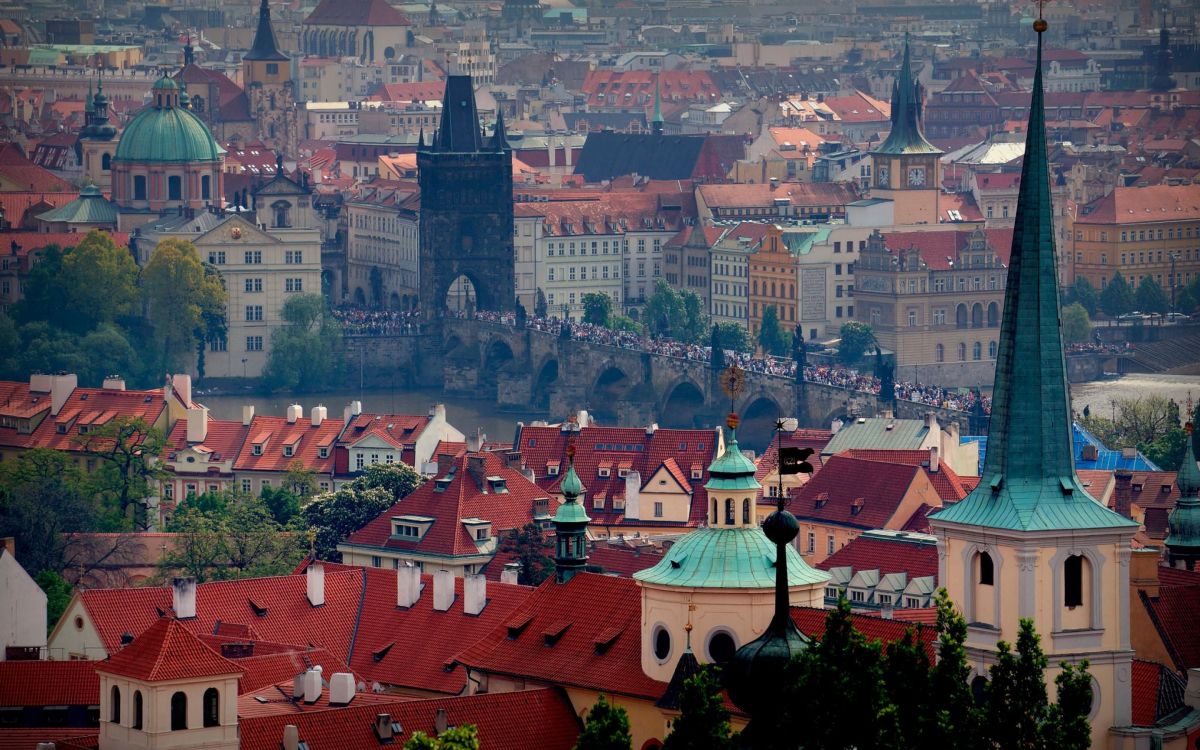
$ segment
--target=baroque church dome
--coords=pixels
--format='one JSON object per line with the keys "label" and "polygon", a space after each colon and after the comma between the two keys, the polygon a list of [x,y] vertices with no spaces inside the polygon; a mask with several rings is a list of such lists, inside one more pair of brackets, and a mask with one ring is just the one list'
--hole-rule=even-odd
{"label": "baroque church dome", "polygon": [[174,80],[164,76],[152,88],[152,105],[137,115],[123,131],[114,158],[119,161],[136,162],[184,163],[189,162],[214,162],[219,160],[223,152],[202,120],[190,111],[179,106],[180,91]]}

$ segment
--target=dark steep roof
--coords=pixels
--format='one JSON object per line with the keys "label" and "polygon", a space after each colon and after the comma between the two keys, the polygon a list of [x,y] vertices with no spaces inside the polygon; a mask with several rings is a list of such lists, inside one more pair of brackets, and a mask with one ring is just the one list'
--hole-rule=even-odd
{"label": "dark steep roof", "polygon": [[268,0],[262,0],[259,12],[258,24],[251,49],[243,58],[244,60],[259,61],[285,61],[290,59],[278,50],[278,46],[271,22]]}
{"label": "dark steep roof", "polygon": [[745,147],[741,136],[720,136],[629,134],[610,132],[589,132],[574,172],[583,175],[587,182],[599,182],[634,173],[658,180],[717,179],[724,178],[735,161],[744,157]]}

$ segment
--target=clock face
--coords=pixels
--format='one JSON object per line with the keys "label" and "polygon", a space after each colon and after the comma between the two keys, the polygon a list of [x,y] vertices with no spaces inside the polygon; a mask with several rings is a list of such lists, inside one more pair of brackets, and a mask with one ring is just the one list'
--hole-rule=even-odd
{"label": "clock face", "polygon": [[908,184],[911,186],[923,186],[925,183],[925,170],[922,168],[910,168],[908,174]]}
{"label": "clock face", "polygon": [[877,175],[877,183],[881,186],[887,186],[889,179],[889,168],[885,165],[878,166],[876,171]]}

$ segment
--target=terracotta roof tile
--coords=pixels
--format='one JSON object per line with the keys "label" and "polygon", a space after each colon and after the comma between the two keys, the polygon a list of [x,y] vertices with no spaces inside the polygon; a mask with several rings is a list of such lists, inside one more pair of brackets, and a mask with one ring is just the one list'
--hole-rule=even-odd
{"label": "terracotta roof tile", "polygon": [[1174,222],[1200,219],[1200,184],[1179,185],[1156,185],[1145,187],[1118,187],[1106,196],[1097,200],[1081,209],[1076,219],[1076,224],[1137,224],[1155,222]]}
{"label": "terracotta roof tile", "polygon": [[[884,232],[885,246],[892,252],[913,249],[919,250],[923,261],[933,270],[947,270],[951,268],[951,261],[956,260],[966,248],[973,230],[953,229],[929,231]],[[1012,243],[1012,228],[984,230],[990,248],[1003,264],[1007,265]]]}
{"label": "terracotta roof tile", "polygon": [[1195,627],[1196,612],[1200,612],[1200,572],[1186,571],[1159,566],[1159,597],[1149,598],[1144,591],[1139,592],[1141,601],[1146,608],[1177,670],[1181,672],[1200,666],[1200,632]]}
{"label": "terracotta roof tile", "polygon": [[54,705],[83,706],[99,704],[99,678],[95,671],[99,661],[24,661],[6,660],[0,662],[0,706],[45,706]]}
{"label": "terracotta roof tile", "polygon": [[[303,415],[293,423],[289,423],[285,417],[267,416],[255,416],[248,430],[250,438],[244,442],[235,461],[235,468],[239,471],[260,471],[283,472],[292,461],[299,460],[309,469],[321,474],[330,474],[334,466],[333,444],[343,427],[342,420],[325,418],[317,428]],[[293,445],[292,455],[285,455],[284,445]],[[320,449],[323,445],[329,448],[325,457],[321,457]],[[261,443],[261,455],[255,455],[255,445]]]}
{"label": "terracotta roof tile", "polygon": [[304,25],[361,26],[408,26],[412,24],[407,17],[384,0],[321,0],[316,7],[304,20]]}
{"label": "terracotta roof tile", "polygon": [[176,619],[163,617],[137,636],[131,644],[97,665],[96,669],[104,673],[119,675],[150,682],[158,682],[199,677],[242,674],[242,669],[207,646]]}
{"label": "terracotta roof tile", "polygon": [[[866,637],[868,641],[878,641],[885,644],[901,640],[909,629],[917,629],[919,624],[892,619],[887,619],[854,613],[851,617],[854,627]],[[826,619],[830,610],[817,608],[799,607],[791,607],[792,620],[805,635],[820,639],[825,631]],[[919,628],[920,637],[932,659],[935,654],[936,633],[933,628]]]}
{"label": "terracotta roof tile", "polygon": [[910,579],[927,576],[938,577],[938,556],[936,544],[923,540],[860,535],[818,564],[818,568],[828,571],[838,567],[849,567],[856,571],[877,570],[883,575],[902,572],[907,573]]}
{"label": "terracotta roof tile", "polygon": [[929,471],[930,454],[928,451],[912,450],[864,449],[849,449],[842,454],[855,458],[921,467],[937,491],[940,498],[945,502],[953,502],[963,499],[968,493],[957,474],[939,457],[937,471]]}
{"label": "terracotta roof tile", "polygon": [[885,527],[889,522],[904,520],[892,518],[921,468],[912,466],[859,459],[843,455],[834,455],[829,458],[811,480],[794,492],[788,508],[800,519],[811,519],[852,527],[872,529]]}

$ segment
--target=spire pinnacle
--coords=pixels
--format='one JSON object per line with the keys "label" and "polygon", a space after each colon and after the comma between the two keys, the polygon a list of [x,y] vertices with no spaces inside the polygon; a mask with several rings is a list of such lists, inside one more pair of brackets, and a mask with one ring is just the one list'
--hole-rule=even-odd
{"label": "spire pinnacle", "polygon": [[271,21],[271,15],[268,0],[261,0],[258,23],[250,52],[243,56],[243,60],[254,61],[287,61],[289,57],[280,52]]}
{"label": "spire pinnacle", "polygon": [[910,44],[906,33],[901,66],[894,81],[891,105],[891,129],[886,140],[873,152],[884,154],[938,154],[943,153],[927,140],[923,132],[922,118],[921,85],[915,80],[912,70]]}
{"label": "spire pinnacle", "polygon": [[655,135],[663,135],[664,126],[661,104],[660,88],[661,70],[656,74],[655,85],[654,107],[652,121],[652,133]]}
{"label": "spire pinnacle", "polygon": [[497,108],[497,117],[494,130],[492,142],[493,150],[498,152],[507,149],[509,146],[506,136],[506,131],[502,108]]}

